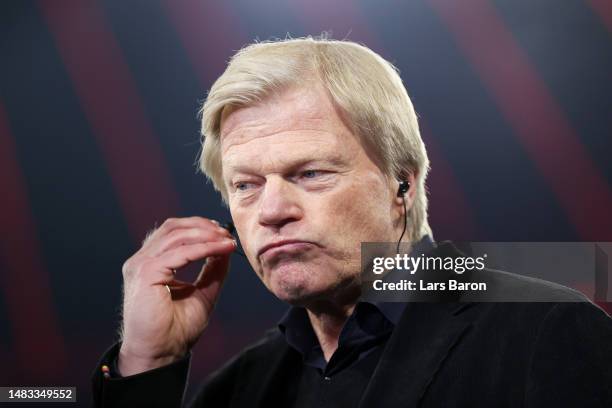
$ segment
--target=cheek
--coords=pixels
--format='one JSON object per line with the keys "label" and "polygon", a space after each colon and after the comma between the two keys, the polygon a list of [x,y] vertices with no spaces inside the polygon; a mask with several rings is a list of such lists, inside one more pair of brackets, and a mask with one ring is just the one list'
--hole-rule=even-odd
{"label": "cheek", "polygon": [[373,189],[363,186],[350,189],[348,193],[329,201],[328,213],[330,216],[328,222],[331,227],[330,232],[332,231],[351,248],[360,248],[361,242],[370,241],[385,241],[389,239],[391,230],[391,205],[387,204],[386,193],[380,189]]}

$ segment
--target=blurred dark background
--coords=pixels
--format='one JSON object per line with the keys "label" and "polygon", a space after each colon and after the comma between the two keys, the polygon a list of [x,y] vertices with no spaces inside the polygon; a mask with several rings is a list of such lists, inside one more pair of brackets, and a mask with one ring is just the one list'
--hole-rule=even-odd
{"label": "blurred dark background", "polygon": [[[605,0],[533,0],[297,1],[94,0],[50,1],[3,1],[0,6],[0,183],[2,194],[0,260],[0,385],[77,385],[79,405],[88,406],[90,374],[102,352],[116,340],[121,294],[121,265],[139,246],[147,231],[170,217],[197,215],[224,220],[229,214],[212,188],[194,166],[200,143],[197,111],[207,91],[234,52],[252,41],[327,33],[366,44],[397,66],[417,109],[432,165],[430,180],[430,220],[436,239],[495,241],[612,241],[612,3]],[[234,256],[232,270],[209,330],[193,353],[191,387],[277,321],[285,307],[264,289],[242,258]],[[591,295],[589,283],[576,282],[574,286]]]}

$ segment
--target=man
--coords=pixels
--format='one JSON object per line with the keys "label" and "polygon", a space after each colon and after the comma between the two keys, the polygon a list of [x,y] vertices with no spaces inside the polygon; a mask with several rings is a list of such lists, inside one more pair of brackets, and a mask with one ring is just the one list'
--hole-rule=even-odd
{"label": "man", "polygon": [[[461,407],[522,406],[611,406],[612,323],[602,311],[569,289],[561,290],[568,303],[379,303],[361,301],[361,242],[404,242],[415,253],[431,253],[451,257],[459,254],[450,243],[435,245],[428,222],[425,181],[429,165],[412,104],[394,67],[372,51],[355,43],[308,38],[250,45],[237,53],[210,91],[202,110],[203,147],[200,166],[228,205],[245,253],[256,274],[274,295],[292,306],[285,316],[261,341],[245,350],[207,380],[192,403],[197,407],[290,406],[368,407],[389,406]],[[105,354],[94,376],[94,399],[98,406],[180,406],[187,378],[190,348],[201,337],[206,342],[206,327],[228,269],[228,260],[237,245],[228,231],[213,221],[198,217],[168,220],[145,239],[142,248],[123,264],[124,294],[122,340]],[[174,271],[195,260],[207,258],[204,268],[195,283],[180,282]],[[537,292],[553,291],[550,284],[533,283]],[[502,278],[514,282],[523,278]]]}

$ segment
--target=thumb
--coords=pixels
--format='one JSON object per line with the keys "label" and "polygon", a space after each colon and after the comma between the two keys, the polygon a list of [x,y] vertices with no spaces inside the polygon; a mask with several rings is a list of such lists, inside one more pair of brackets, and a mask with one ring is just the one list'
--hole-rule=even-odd
{"label": "thumb", "polygon": [[230,257],[228,253],[227,255],[213,256],[208,257],[200,272],[199,276],[194,283],[196,287],[212,305],[216,302],[222,286],[226,278],[229,269]]}

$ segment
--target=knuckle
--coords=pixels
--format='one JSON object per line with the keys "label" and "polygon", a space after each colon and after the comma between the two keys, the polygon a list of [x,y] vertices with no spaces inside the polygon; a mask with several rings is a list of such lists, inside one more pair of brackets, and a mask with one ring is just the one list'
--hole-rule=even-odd
{"label": "knuckle", "polygon": [[166,219],[162,225],[170,225],[176,223],[178,220],[178,218],[174,217],[170,217]]}
{"label": "knuckle", "polygon": [[167,235],[167,240],[171,243],[175,242],[176,238],[177,240],[181,233],[181,230],[176,230],[169,232]]}
{"label": "knuckle", "polygon": [[132,274],[133,264],[133,258],[130,258],[124,262],[122,266],[122,275],[125,277],[127,277]]}
{"label": "knuckle", "polygon": [[184,244],[186,240],[186,238],[190,238],[194,236],[193,232],[190,228],[189,230],[177,230],[173,231],[168,234],[168,244],[171,246],[175,246],[178,244]]}
{"label": "knuckle", "polygon": [[197,243],[197,242],[201,237],[201,231],[197,229],[190,229],[186,231],[185,230],[185,235],[181,237],[180,242],[181,245]]}
{"label": "knuckle", "polygon": [[204,230],[200,228],[196,228],[189,231],[189,236],[192,238],[205,238],[209,235],[207,230]]}
{"label": "knuckle", "polygon": [[217,220],[211,219],[205,219],[207,223],[210,227],[216,228],[220,228],[220,224]]}
{"label": "knuckle", "polygon": [[209,221],[209,219],[205,217],[197,216],[193,216],[188,218],[191,220],[200,223],[204,223],[208,221]]}
{"label": "knuckle", "polygon": [[210,227],[202,228],[191,228],[182,230],[178,230],[170,234],[170,241],[174,244],[178,243],[183,244],[190,243],[205,242],[211,239],[211,234]]}
{"label": "knuckle", "polygon": [[215,226],[215,223],[210,219],[203,217],[193,217],[194,221],[196,221],[197,225],[202,228],[209,228]]}
{"label": "knuckle", "polygon": [[168,218],[162,223],[162,224],[159,229],[165,232],[166,231],[172,230],[177,223],[178,222],[178,218],[172,217]]}

